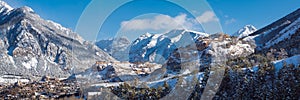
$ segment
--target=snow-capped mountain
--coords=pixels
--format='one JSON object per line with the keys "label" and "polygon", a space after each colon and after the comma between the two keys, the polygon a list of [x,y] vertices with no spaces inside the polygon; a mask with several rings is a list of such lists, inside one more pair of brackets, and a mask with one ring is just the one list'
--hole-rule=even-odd
{"label": "snow-capped mountain", "polygon": [[38,15],[29,7],[13,8],[4,2],[0,0],[0,53],[0,75],[7,74],[16,74],[32,76],[36,76],[47,75],[51,76],[62,77],[67,76],[74,72],[82,71],[93,65],[97,61],[115,61],[113,58],[91,43],[84,41],[80,36],[69,29],[65,28],[59,24],[48,20],[43,19]]}
{"label": "snow-capped mountain", "polygon": [[158,63],[165,63],[166,59],[168,59],[169,55],[177,48],[182,47],[184,47],[191,44],[195,44],[195,40],[196,40],[200,37],[206,37],[209,35],[205,33],[204,33],[187,30],[172,30],[172,31],[162,34],[153,34],[147,33],[141,36],[133,42],[130,48],[129,53],[129,61],[132,62],[143,62],[148,61]]}
{"label": "snow-capped mountain", "polygon": [[245,26],[237,31],[237,32],[232,35],[235,36],[239,38],[243,38],[248,36],[258,30],[252,25],[247,25]]}
{"label": "snow-capped mountain", "polygon": [[103,50],[108,53],[113,57],[117,59],[119,61],[128,61],[128,57],[125,56],[128,56],[128,47],[129,47],[131,42],[130,42],[128,38],[124,36],[125,37],[119,37],[111,39],[105,40],[101,40],[95,43],[97,46]]}

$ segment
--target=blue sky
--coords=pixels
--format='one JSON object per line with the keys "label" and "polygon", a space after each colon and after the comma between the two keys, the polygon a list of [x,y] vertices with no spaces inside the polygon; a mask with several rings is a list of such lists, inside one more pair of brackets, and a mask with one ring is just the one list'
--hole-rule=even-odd
{"label": "blue sky", "polygon": [[76,26],[78,18],[80,17],[81,13],[91,0],[3,0],[11,6],[15,8],[24,6],[28,6],[30,7],[38,14],[43,18],[45,19],[52,20],[61,24],[65,27],[70,28],[74,30],[75,26]]}
{"label": "blue sky", "polygon": [[[143,0],[131,2],[129,3],[125,0],[112,1],[108,0],[96,0],[104,6],[96,6],[92,12],[95,14],[87,16],[97,15],[107,19],[102,20],[103,25],[85,23],[83,25],[86,30],[79,31],[82,36],[88,40],[93,40],[93,38],[100,39],[110,38],[119,35],[132,36],[131,38],[145,32],[159,33],[167,31],[173,28],[185,28],[212,33],[220,31],[230,34],[232,34],[245,25],[251,24],[258,28],[261,28],[269,24],[299,8],[300,8],[300,0],[247,0],[207,0],[209,7],[201,0],[191,0],[188,2],[183,2],[183,0],[170,0],[177,3],[179,5],[174,5],[171,3],[165,2],[161,0]],[[3,0],[14,7],[29,6],[42,17],[59,23],[68,28],[75,30],[79,19],[85,9],[92,0]],[[126,4],[115,9],[111,6],[119,2],[125,2]],[[89,31],[89,28],[100,29],[94,31]],[[105,12],[108,8],[112,9],[112,12]],[[221,24],[221,28],[217,25],[217,24]],[[90,18],[91,22],[95,19]],[[163,22],[159,20],[163,18]],[[194,22],[195,20],[201,23]],[[100,33],[95,33],[97,31]],[[93,35],[97,34],[97,36]]]}

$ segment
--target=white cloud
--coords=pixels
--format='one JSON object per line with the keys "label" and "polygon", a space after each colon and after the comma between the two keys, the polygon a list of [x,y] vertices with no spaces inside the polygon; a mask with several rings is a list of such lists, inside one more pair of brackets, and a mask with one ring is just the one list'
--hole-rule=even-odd
{"label": "white cloud", "polygon": [[163,15],[162,14],[158,15],[153,17],[155,18],[141,19],[136,19],[128,21],[123,21],[121,24],[121,28],[126,31],[132,30],[130,31],[141,30],[170,30],[178,28],[188,28],[193,26],[191,19],[187,18],[187,15],[185,14],[181,14],[177,16],[173,17],[167,15]]}
{"label": "white cloud", "polygon": [[231,24],[236,22],[236,19],[232,18],[225,21],[225,23],[226,25]]}
{"label": "white cloud", "polygon": [[204,23],[212,22],[215,21],[219,21],[219,20],[214,13],[215,12],[209,11],[204,12],[202,15],[201,15],[196,18],[197,20],[198,21],[203,24]]}
{"label": "white cloud", "polygon": [[229,16],[227,15],[223,16],[226,18],[229,18]]}
{"label": "white cloud", "polygon": [[175,29],[181,29],[198,30],[202,28],[200,27],[198,22],[201,22],[199,23],[204,24],[210,22],[214,22],[219,21],[219,20],[212,11],[206,11],[201,15],[197,17],[195,18],[197,19],[192,18],[188,18],[186,14],[180,14],[174,17],[168,16],[170,15],[165,15],[161,14],[157,15],[152,18],[136,19],[121,22],[121,28],[123,32],[126,31],[140,31],[147,30],[162,31],[167,31]]}

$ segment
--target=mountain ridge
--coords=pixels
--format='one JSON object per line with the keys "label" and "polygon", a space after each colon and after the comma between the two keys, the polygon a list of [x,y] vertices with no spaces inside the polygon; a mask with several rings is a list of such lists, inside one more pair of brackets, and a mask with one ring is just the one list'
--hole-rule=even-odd
{"label": "mountain ridge", "polygon": [[141,36],[133,42],[129,51],[129,62],[141,62],[148,61],[158,63],[164,63],[164,62],[168,57],[170,53],[178,47],[181,47],[189,45],[190,43],[194,43],[196,39],[200,37],[205,37],[209,35],[205,33],[204,33],[187,30],[183,30],[182,29],[178,30],[172,30],[166,33],[160,34],[153,34],[147,33]]}

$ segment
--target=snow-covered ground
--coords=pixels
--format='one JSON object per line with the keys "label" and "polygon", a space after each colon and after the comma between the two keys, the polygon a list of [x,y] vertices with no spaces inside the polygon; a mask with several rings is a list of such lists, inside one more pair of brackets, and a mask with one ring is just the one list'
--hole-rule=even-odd
{"label": "snow-covered ground", "polygon": [[[276,73],[280,71],[283,67],[284,65],[288,66],[289,65],[294,65],[296,67],[300,65],[300,55],[297,55],[287,58],[275,61],[272,61],[272,63],[273,63],[275,67],[275,71]],[[256,72],[260,69],[258,65],[255,65],[257,66],[253,66],[252,68],[242,68],[242,70],[248,70],[248,69],[252,72]]]}
{"label": "snow-covered ground", "polygon": [[[163,86],[164,82],[166,82],[172,87],[170,88],[174,88],[176,86],[178,79],[178,77],[183,77],[183,84],[187,84],[187,82],[192,82],[194,77],[196,77],[200,80],[198,81],[202,81],[204,76],[204,73],[200,72],[201,73],[196,73],[198,74],[193,75],[189,73],[185,73],[179,74],[175,76],[171,76],[164,78],[153,81],[149,81],[145,83],[150,87],[158,88],[156,87],[161,86]],[[109,83],[101,83],[93,84],[90,86],[104,87],[119,86],[119,85],[125,83],[123,82],[111,82]],[[139,84],[142,84],[142,82],[141,80]]]}
{"label": "snow-covered ground", "polygon": [[274,66],[275,64],[275,69],[277,73],[281,68],[282,70],[283,65],[286,64],[287,66],[291,64],[295,66],[299,66],[300,64],[300,55],[296,55],[285,59],[274,61],[273,62]]}
{"label": "snow-covered ground", "polygon": [[19,81],[20,82],[25,82],[26,83],[30,81],[29,79],[24,78],[20,76],[14,75],[4,75],[0,77],[0,84],[13,84]]}

